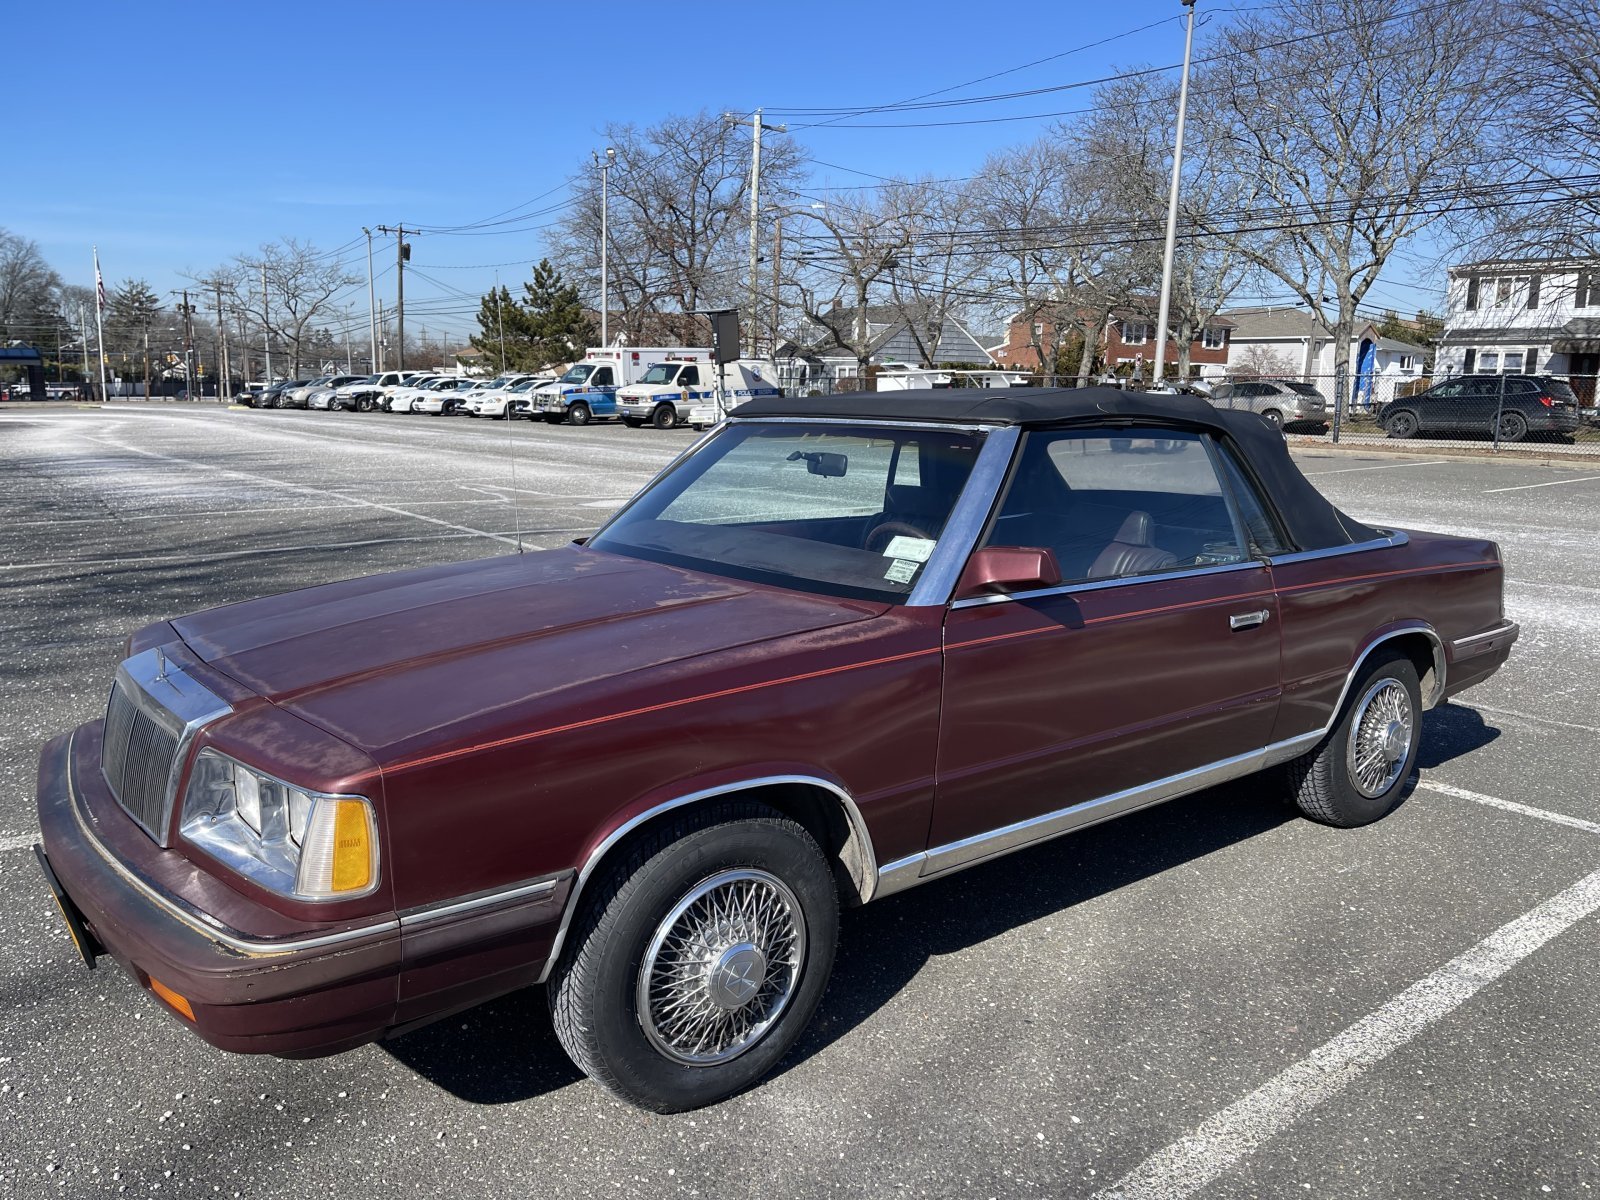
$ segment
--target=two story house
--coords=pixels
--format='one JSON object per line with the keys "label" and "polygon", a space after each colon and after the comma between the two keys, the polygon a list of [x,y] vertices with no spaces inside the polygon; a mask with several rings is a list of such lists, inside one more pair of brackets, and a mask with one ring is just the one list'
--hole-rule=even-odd
{"label": "two story house", "polygon": [[[1148,380],[1154,377],[1155,319],[1148,312],[1155,307],[1153,300],[1149,305],[1115,310],[1106,322],[1096,346],[1096,358],[1107,372],[1123,374],[1140,371]],[[1031,318],[1019,313],[1010,318],[1006,341],[994,350],[995,357],[1002,365],[1040,372],[1039,354],[1034,346],[1035,335],[1047,347],[1056,342],[1056,325],[1053,318],[1045,313]],[[1209,377],[1222,375],[1227,359],[1230,333],[1233,323],[1224,316],[1214,317],[1189,346],[1190,376]],[[1169,336],[1165,356],[1168,369],[1175,367],[1180,357],[1176,343]]]}
{"label": "two story house", "polygon": [[1570,377],[1587,402],[1594,393],[1594,377],[1600,373],[1600,259],[1532,258],[1483,261],[1458,265],[1448,270],[1445,328],[1438,357],[1441,374],[1503,373],[1548,374]]}

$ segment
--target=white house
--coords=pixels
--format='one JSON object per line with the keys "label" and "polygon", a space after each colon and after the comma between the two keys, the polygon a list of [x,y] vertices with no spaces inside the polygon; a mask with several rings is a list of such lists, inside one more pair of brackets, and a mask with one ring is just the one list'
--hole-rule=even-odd
{"label": "white house", "polygon": [[[1250,375],[1288,377],[1314,383],[1331,383],[1335,373],[1335,347],[1332,331],[1304,307],[1264,306],[1229,310],[1221,314],[1232,322],[1227,363],[1222,372],[1231,377]],[[1354,402],[1358,405],[1392,395],[1394,383],[1419,377],[1427,371],[1427,348],[1381,335],[1370,322],[1356,326],[1348,349]]]}
{"label": "white house", "polygon": [[1438,365],[1445,374],[1516,373],[1590,377],[1600,374],[1600,259],[1547,259],[1488,260],[1449,268],[1445,324]]}

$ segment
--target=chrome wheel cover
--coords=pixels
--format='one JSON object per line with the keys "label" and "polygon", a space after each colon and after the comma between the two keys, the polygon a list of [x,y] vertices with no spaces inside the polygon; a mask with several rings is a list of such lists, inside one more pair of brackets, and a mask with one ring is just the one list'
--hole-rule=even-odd
{"label": "chrome wheel cover", "polygon": [[762,870],[740,869],[721,872],[699,883],[662,919],[648,945],[637,977],[636,1000],[639,1022],[652,1045],[668,1058],[688,1066],[716,1066],[734,1059],[758,1043],[782,1015],[796,991],[806,950],[805,921],[797,896],[780,879]]}
{"label": "chrome wheel cover", "polygon": [[1353,712],[1348,743],[1349,776],[1360,795],[1374,799],[1387,792],[1399,778],[1415,738],[1416,721],[1410,696],[1406,688],[1394,678],[1384,678],[1375,682],[1360,699]]}

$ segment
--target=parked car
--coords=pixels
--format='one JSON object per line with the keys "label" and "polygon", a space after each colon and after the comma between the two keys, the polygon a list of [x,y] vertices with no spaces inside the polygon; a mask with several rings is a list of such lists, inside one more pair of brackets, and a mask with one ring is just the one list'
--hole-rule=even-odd
{"label": "parked car", "polygon": [[1567,382],[1547,376],[1507,375],[1474,375],[1447,380],[1413,396],[1392,401],[1383,408],[1380,421],[1389,438],[1404,439],[1427,433],[1447,433],[1497,436],[1501,442],[1518,442],[1532,435],[1571,436],[1581,425],[1578,398]]}
{"label": "parked car", "polygon": [[419,396],[411,405],[411,412],[435,415],[450,415],[458,411],[474,388],[480,386],[480,381],[462,377],[442,381]]}
{"label": "parked car", "polygon": [[311,380],[281,380],[271,383],[261,394],[254,406],[258,408],[267,408],[274,409],[285,407],[285,401],[290,391],[308,384]]}
{"label": "parked car", "polygon": [[409,413],[416,398],[440,382],[455,377],[442,375],[435,373],[424,373],[412,377],[402,386],[392,389],[385,398],[384,410],[390,412]]}
{"label": "parked car", "polygon": [[549,379],[549,375],[521,375],[513,377],[510,383],[500,387],[476,390],[467,397],[461,410],[470,417],[511,418],[513,402]]}
{"label": "parked car", "polygon": [[1319,432],[1327,428],[1329,420],[1329,405],[1326,398],[1314,385],[1294,380],[1253,379],[1221,382],[1211,389],[1210,400],[1216,407],[1244,410],[1259,413],[1278,427],[1311,426]]}
{"label": "parked car", "polygon": [[329,409],[368,412],[381,409],[390,393],[394,390],[405,385],[421,372],[409,371],[381,371],[365,377],[360,377],[345,385],[336,389],[328,405]]}
{"label": "parked car", "polygon": [[85,960],[109,953],[187,1029],[225,1049],[301,1057],[334,1052],[535,983],[547,987],[556,1035],[578,1065],[627,1101],[664,1112],[697,1107],[755,1083],[785,1056],[817,1009],[834,957],[839,911],[1115,816],[1270,768],[1309,818],[1357,827],[1386,815],[1407,793],[1427,709],[1485,680],[1507,660],[1519,627],[1502,616],[1502,564],[1492,541],[1363,525],[1335,509],[1297,470],[1275,425],[1198,399],[1093,388],[914,392],[750,401],[602,526],[568,547],[331,583],[157,623],[132,635],[104,716],[48,743],[39,770],[40,861]]}

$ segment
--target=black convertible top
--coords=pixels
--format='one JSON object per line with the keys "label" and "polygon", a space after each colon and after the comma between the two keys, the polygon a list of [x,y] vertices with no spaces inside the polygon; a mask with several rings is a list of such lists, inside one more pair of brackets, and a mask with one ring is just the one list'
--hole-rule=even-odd
{"label": "black convertible top", "polygon": [[877,393],[847,393],[824,397],[769,397],[753,399],[737,407],[734,417],[816,417],[863,422],[908,420],[1046,428],[1085,423],[1152,424],[1207,429],[1232,444],[1279,514],[1297,551],[1336,548],[1382,536],[1336,509],[1305,477],[1291,459],[1282,432],[1260,415],[1249,411],[1218,409],[1200,397],[1182,394],[1154,394],[1103,387],[1083,388],[919,389]]}

